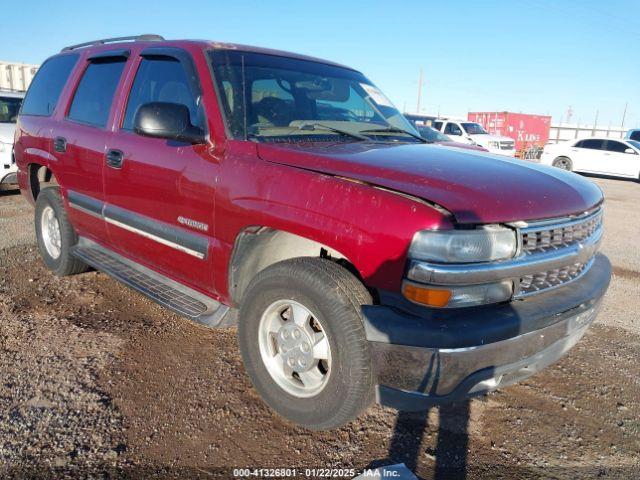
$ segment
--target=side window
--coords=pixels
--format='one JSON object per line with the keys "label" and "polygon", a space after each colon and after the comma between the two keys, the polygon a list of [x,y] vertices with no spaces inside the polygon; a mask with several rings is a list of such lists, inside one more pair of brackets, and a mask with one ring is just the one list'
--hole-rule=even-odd
{"label": "side window", "polygon": [[584,148],[584,141],[581,140],[574,144],[574,147],[577,148]]}
{"label": "side window", "polygon": [[191,122],[194,126],[203,127],[203,123],[199,114],[198,101],[192,92],[186,71],[179,60],[168,57],[150,57],[142,59],[130,92],[122,128],[126,130],[132,130],[136,112],[141,105],[152,102],[165,102],[185,105],[190,111]]}
{"label": "side window", "polygon": [[632,132],[629,138],[632,140],[635,140],[640,141],[640,130],[636,130]]}
{"label": "side window", "polygon": [[50,116],[53,112],[63,88],[67,81],[79,57],[76,53],[54,57],[48,60],[41,66],[31,84],[22,105],[20,114],[27,115]]}
{"label": "side window", "polygon": [[614,141],[609,140],[608,142],[607,140],[606,150],[611,152],[620,153],[624,153],[627,148],[629,148],[628,146],[620,142]]}
{"label": "side window", "polygon": [[583,140],[582,148],[597,150],[603,150],[604,148],[604,140],[590,139],[586,140]]}
{"label": "side window", "polygon": [[98,127],[105,127],[107,122],[115,92],[126,61],[123,57],[115,59],[102,59],[89,64],[82,77],[76,91],[67,117],[74,121]]}
{"label": "side window", "polygon": [[432,123],[434,127],[435,128],[440,131],[441,131],[443,122],[441,121],[436,121]]}
{"label": "side window", "polygon": [[455,135],[462,135],[462,132],[460,128],[457,124],[453,123],[447,123],[444,133],[446,134]]}

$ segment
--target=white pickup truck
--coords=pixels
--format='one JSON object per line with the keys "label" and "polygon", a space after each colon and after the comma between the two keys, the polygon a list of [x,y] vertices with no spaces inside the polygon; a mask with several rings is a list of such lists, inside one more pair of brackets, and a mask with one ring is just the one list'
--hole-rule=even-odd
{"label": "white pickup truck", "polygon": [[490,135],[480,124],[468,121],[452,120],[437,120],[432,122],[432,126],[443,133],[449,136],[455,141],[483,147],[491,153],[510,156],[515,156],[516,152],[515,145],[515,141],[511,138],[503,136]]}
{"label": "white pickup truck", "polygon": [[0,90],[0,185],[11,184],[17,184],[16,171],[17,173],[17,167],[13,158],[13,144],[17,118],[24,95],[24,93],[11,91]]}

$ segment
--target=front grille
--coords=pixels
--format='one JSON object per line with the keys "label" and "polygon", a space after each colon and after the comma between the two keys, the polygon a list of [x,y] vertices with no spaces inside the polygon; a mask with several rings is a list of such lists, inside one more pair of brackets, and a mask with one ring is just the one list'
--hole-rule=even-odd
{"label": "front grille", "polygon": [[500,142],[500,148],[503,150],[510,150],[514,148],[514,142],[511,142],[508,141],[504,142]]}
{"label": "front grille", "polygon": [[584,217],[565,222],[538,227],[530,227],[522,230],[522,248],[524,253],[529,254],[541,253],[566,247],[584,241],[593,235],[602,228],[602,222],[603,216],[602,209],[599,210]]}
{"label": "front grille", "polygon": [[[594,237],[600,237],[603,224],[603,209],[599,209],[577,217],[552,221],[535,222],[520,230],[523,254],[532,258],[552,251],[556,251],[586,242]],[[584,262],[566,265],[556,269],[529,274],[520,278],[516,290],[516,297],[521,297],[544,291],[561,286],[579,277],[588,270],[593,262],[593,257]]]}
{"label": "front grille", "polygon": [[577,278],[585,272],[590,263],[578,263],[555,269],[525,276],[520,279],[519,297],[545,290],[565,284]]}

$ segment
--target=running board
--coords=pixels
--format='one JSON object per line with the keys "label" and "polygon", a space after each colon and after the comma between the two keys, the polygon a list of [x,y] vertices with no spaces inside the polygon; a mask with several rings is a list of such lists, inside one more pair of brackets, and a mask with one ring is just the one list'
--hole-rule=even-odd
{"label": "running board", "polygon": [[233,325],[235,321],[235,310],[203,294],[183,285],[120,255],[88,239],[81,237],[77,245],[72,248],[72,254],[98,270],[107,274],[146,296],[152,300],[182,316],[210,327],[224,327]]}

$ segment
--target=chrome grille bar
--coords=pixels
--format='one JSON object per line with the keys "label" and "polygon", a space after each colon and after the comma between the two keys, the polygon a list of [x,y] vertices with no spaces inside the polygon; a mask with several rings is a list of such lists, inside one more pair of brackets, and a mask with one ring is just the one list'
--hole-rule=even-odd
{"label": "chrome grille bar", "polygon": [[582,242],[589,238],[602,229],[603,215],[603,211],[601,207],[597,210],[576,218],[549,224],[545,222],[539,225],[536,224],[520,229],[523,253],[528,254],[541,253],[563,248]]}

